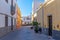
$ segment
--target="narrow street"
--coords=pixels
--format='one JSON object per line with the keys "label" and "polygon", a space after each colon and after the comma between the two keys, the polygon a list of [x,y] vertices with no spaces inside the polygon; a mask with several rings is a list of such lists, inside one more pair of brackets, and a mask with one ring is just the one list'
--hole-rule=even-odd
{"label": "narrow street", "polygon": [[0,40],[60,40],[60,6],[59,3],[60,5],[60,0],[0,0]]}
{"label": "narrow street", "polygon": [[45,34],[35,33],[31,28],[30,30],[30,26],[23,26],[21,29],[14,32],[12,32],[1,38],[0,40],[54,40],[52,39],[48,39],[48,36],[44,35]]}

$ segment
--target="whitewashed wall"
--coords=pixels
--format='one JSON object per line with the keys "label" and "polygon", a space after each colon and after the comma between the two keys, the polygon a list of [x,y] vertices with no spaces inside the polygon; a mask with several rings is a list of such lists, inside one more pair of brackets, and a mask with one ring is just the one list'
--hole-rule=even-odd
{"label": "whitewashed wall", "polygon": [[33,0],[32,5],[32,9],[33,13],[37,11],[35,10],[39,7],[40,3],[38,0]]}
{"label": "whitewashed wall", "polygon": [[[27,17],[23,17],[22,18],[23,23],[21,24],[27,23],[25,24],[31,23],[31,19],[32,18],[28,16]],[[27,18],[31,18],[29,20],[26,18],[29,17]]]}
{"label": "whitewashed wall", "polygon": [[[1,37],[5,35],[11,31],[11,16],[12,18],[11,11],[11,0],[8,0],[8,4],[6,1],[7,0],[0,0],[0,37]],[[5,15],[9,16],[8,17],[8,26],[10,27],[6,27],[5,24]],[[16,1],[16,0],[13,0],[14,5],[15,7]],[[16,14],[12,17],[15,18],[16,18]],[[13,28],[15,30],[16,29],[15,25]],[[13,23],[14,24],[14,20]],[[3,15],[2,16],[2,14],[3,14]]]}
{"label": "whitewashed wall", "polygon": [[[11,0],[8,0],[8,3],[5,0],[0,0],[0,13],[7,14],[8,15],[11,16]],[[1,24],[4,24],[5,22],[4,21],[6,20],[4,19],[5,17],[2,19],[1,19],[3,16],[0,17],[1,20],[2,20],[0,23],[1,26],[5,26]],[[10,26],[11,25],[11,18],[10,17],[8,17],[8,26]],[[15,15],[13,15],[13,18],[16,18],[16,14],[17,13],[15,9]],[[13,0],[14,7],[16,3],[16,0]],[[3,22],[2,21],[3,21]]]}
{"label": "whitewashed wall", "polygon": [[11,7],[11,0],[8,0],[8,3]]}
{"label": "whitewashed wall", "polygon": [[10,5],[4,0],[0,0],[0,13],[4,13],[5,14],[10,15]]}
{"label": "whitewashed wall", "polygon": [[46,2],[50,0],[45,0],[45,2]]}
{"label": "whitewashed wall", "polygon": [[[5,0],[0,0],[0,13],[6,14],[10,16],[11,16],[11,0],[8,0],[8,4]],[[17,0],[13,0],[13,3],[15,7],[16,1]],[[12,17],[15,17],[16,19],[16,14]],[[15,11],[16,11],[16,10],[15,9]]]}
{"label": "whitewashed wall", "polygon": [[3,27],[5,27],[5,16],[4,15],[0,15],[0,28]]}

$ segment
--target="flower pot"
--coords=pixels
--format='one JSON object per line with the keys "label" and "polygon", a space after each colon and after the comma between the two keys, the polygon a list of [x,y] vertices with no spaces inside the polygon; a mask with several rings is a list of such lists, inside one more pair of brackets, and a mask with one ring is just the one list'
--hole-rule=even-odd
{"label": "flower pot", "polygon": [[30,28],[33,29],[33,27]]}
{"label": "flower pot", "polygon": [[43,29],[39,28],[39,32],[42,32],[42,30]]}
{"label": "flower pot", "polygon": [[38,30],[35,30],[35,33],[38,33]]}

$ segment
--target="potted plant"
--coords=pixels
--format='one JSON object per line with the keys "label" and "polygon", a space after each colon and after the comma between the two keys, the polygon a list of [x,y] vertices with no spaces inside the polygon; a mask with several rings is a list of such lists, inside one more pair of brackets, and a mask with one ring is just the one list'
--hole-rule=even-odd
{"label": "potted plant", "polygon": [[34,28],[35,33],[38,33],[38,26],[35,26],[35,30]]}
{"label": "potted plant", "polygon": [[33,26],[35,27],[34,30],[37,34],[38,32],[38,22],[33,22]]}

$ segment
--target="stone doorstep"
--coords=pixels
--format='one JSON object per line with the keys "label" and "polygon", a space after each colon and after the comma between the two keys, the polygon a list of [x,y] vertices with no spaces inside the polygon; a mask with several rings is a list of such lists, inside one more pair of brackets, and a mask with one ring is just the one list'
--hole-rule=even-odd
{"label": "stone doorstep", "polygon": [[48,39],[51,40],[56,40],[54,39],[50,36],[48,36]]}

